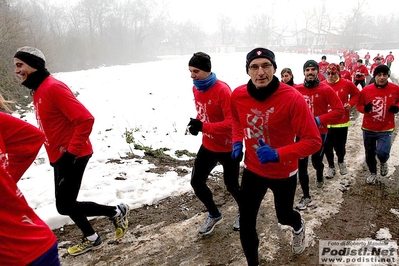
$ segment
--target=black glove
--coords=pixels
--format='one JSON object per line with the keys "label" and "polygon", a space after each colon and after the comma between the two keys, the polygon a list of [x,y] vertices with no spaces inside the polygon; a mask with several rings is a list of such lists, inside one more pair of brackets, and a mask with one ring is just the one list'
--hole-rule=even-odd
{"label": "black glove", "polygon": [[389,109],[388,111],[394,114],[398,113],[399,111],[399,107],[395,105],[392,105]]}
{"label": "black glove", "polygon": [[189,132],[193,135],[198,135],[198,132],[201,131],[202,131],[203,123],[203,122],[197,119],[190,118],[190,123],[189,121],[188,126]]}
{"label": "black glove", "polygon": [[61,165],[72,165],[74,164],[76,159],[76,155],[74,155],[70,153],[67,151],[65,151],[63,155],[56,161],[56,164]]}
{"label": "black glove", "polygon": [[373,106],[371,102],[370,102],[365,105],[364,106],[364,112],[367,113],[371,112],[372,106]]}

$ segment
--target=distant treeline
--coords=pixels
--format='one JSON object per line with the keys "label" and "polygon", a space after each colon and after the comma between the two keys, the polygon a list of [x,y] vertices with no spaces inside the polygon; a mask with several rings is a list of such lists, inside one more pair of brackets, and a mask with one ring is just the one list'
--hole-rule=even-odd
{"label": "distant treeline", "polygon": [[[116,65],[153,60],[159,55],[174,54],[189,54],[203,47],[212,47],[233,46],[237,47],[276,46],[276,36],[282,36],[288,31],[292,32],[296,30],[295,25],[275,25],[273,16],[281,16],[281,14],[272,14],[265,9],[265,14],[255,16],[239,29],[233,27],[234,18],[226,16],[222,9],[213,33],[206,33],[201,24],[190,21],[177,22],[169,15],[167,1],[145,0],[80,0],[73,4],[54,5],[45,0],[0,0],[0,92],[6,99],[13,100],[23,106],[31,101],[28,90],[20,86],[13,73],[12,58],[18,47],[27,45],[36,47],[43,51],[47,60],[47,67],[50,73],[89,69],[107,65]],[[377,17],[370,17],[368,10],[364,10],[360,4],[348,12],[346,16],[338,18],[326,10],[322,2],[316,1],[317,6],[303,14],[298,14],[298,20],[306,21],[306,28],[322,31],[338,32],[344,36],[356,36],[356,38],[345,38],[347,43],[342,43],[342,48],[359,46],[364,38],[375,39],[383,43],[399,42],[399,21],[395,16]]]}

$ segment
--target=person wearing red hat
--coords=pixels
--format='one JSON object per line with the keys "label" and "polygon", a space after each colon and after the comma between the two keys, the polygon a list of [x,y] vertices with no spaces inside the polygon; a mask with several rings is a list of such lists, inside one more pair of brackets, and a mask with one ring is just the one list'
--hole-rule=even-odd
{"label": "person wearing red hat", "polygon": [[[212,193],[206,183],[209,175],[214,167],[219,163],[223,166],[223,173],[225,186],[237,202],[239,186],[238,178],[239,174],[240,158],[236,159],[231,159],[232,143],[231,114],[230,98],[231,94],[231,90],[227,83],[217,79],[216,74],[211,71],[211,59],[209,55],[203,52],[198,52],[193,55],[189,61],[188,66],[193,82],[192,88],[197,114],[196,118],[191,118],[187,128],[190,133],[195,136],[202,131],[202,143],[195,159],[191,177],[191,184],[196,195],[205,206],[208,212],[208,216],[205,221],[204,225],[198,230],[201,235],[208,235],[214,230],[215,226],[222,222],[223,216],[213,200]],[[237,231],[240,230],[239,218],[241,214],[238,214],[233,224],[233,230]]]}
{"label": "person wearing red hat", "polygon": [[399,110],[399,86],[388,81],[390,74],[389,66],[383,65],[379,65],[374,70],[373,74],[374,78],[374,82],[362,89],[356,107],[359,112],[363,113],[362,127],[366,161],[370,174],[366,179],[366,184],[375,184],[377,177],[377,158],[380,163],[380,175],[385,177],[388,173],[388,161],[392,144],[392,134],[395,128],[395,116]]}
{"label": "person wearing red hat", "polygon": [[14,57],[15,73],[20,79],[25,87],[31,90],[37,121],[46,138],[45,146],[51,165],[54,169],[54,177],[56,208],[60,214],[69,216],[83,233],[83,239],[81,243],[68,248],[68,253],[75,256],[101,247],[102,241],[101,237],[95,232],[87,218],[91,216],[108,216],[116,228],[116,237],[120,239],[125,233],[128,226],[128,205],[120,204],[116,206],[106,206],[91,202],[82,202],[77,200],[84,172],[87,164],[92,155],[93,151],[89,137],[95,119],[82,103],[78,101],[69,88],[65,84],[51,76],[45,66],[46,59],[43,53],[37,48],[25,46],[18,49]]}
{"label": "person wearing red hat", "polygon": [[[313,60],[309,60],[304,63],[303,70],[305,78],[303,83],[295,86],[295,87],[304,97],[318,127],[320,136],[322,140],[322,145],[319,150],[315,152],[311,155],[312,165],[316,172],[316,183],[318,188],[322,188],[324,184],[324,178],[323,149],[328,130],[327,125],[337,123],[341,120],[345,113],[343,107],[342,102],[332,88],[328,85],[319,81],[318,77],[319,70],[317,62]],[[303,193],[303,195],[299,203],[296,207],[299,210],[304,210],[312,201],[310,194],[309,182],[308,165],[309,156],[299,158],[299,163],[298,175]],[[296,138],[300,140],[300,135]]]}
{"label": "person wearing red hat", "polygon": [[[6,113],[0,112],[0,193],[1,197],[0,206],[0,265],[28,265],[37,266],[42,265],[59,266],[58,245],[56,237],[49,227],[40,218],[28,204],[22,193],[16,184],[35,159],[45,139],[44,134],[36,127],[24,121]],[[0,95],[0,106],[6,111],[10,112],[5,100]]]}
{"label": "person wearing red hat", "polygon": [[338,167],[341,175],[347,175],[347,167],[345,162],[346,144],[348,133],[348,129],[350,125],[350,110],[356,105],[360,91],[351,81],[340,78],[340,66],[332,62],[327,68],[326,75],[327,73],[327,79],[322,82],[328,85],[333,89],[340,99],[345,110],[345,114],[340,121],[334,124],[329,124],[326,142],[324,146],[324,152],[329,166],[327,169],[325,177],[329,179],[333,178],[336,173],[334,158],[334,151],[336,152]]}
{"label": "person wearing red hat", "polygon": [[[256,228],[257,215],[262,201],[268,189],[273,191],[276,215],[279,223],[292,226],[292,239],[291,248],[294,253],[299,254],[305,249],[305,222],[299,213],[293,209],[294,200],[297,183],[298,159],[310,155],[319,149],[321,145],[321,140],[313,117],[302,95],[290,86],[281,82],[275,75],[277,67],[274,52],[264,48],[255,48],[246,55],[246,71],[250,78],[246,84],[240,86],[233,91],[231,98],[233,134],[233,147],[232,158],[239,158],[243,153],[243,146],[245,146],[244,164],[245,168],[242,175],[241,189],[239,194],[240,222],[240,239],[248,265],[259,265],[258,251],[259,240]],[[300,136],[300,141],[294,142],[295,136]]]}

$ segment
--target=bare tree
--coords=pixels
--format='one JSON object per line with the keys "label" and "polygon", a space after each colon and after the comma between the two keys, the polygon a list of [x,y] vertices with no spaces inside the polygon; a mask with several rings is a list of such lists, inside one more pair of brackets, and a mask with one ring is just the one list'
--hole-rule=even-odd
{"label": "bare tree", "polygon": [[185,54],[195,52],[201,48],[204,44],[204,40],[206,35],[203,31],[198,24],[194,23],[191,21],[186,21],[188,22],[174,24],[174,27],[171,29],[169,38],[175,42],[181,54]]}
{"label": "bare tree", "polygon": [[220,34],[221,44],[222,45],[231,45],[234,41],[234,35],[235,37],[234,30],[231,25],[232,23],[232,19],[229,17],[225,15],[220,15],[218,19],[218,26]]}
{"label": "bare tree", "polygon": [[23,18],[21,13],[12,8],[7,0],[0,0],[0,92],[5,99],[14,101],[18,104],[24,104],[28,102],[26,97],[28,94],[28,90],[18,85],[19,81],[17,80],[13,71],[13,56],[17,50],[24,42],[24,31],[19,22],[24,19]]}

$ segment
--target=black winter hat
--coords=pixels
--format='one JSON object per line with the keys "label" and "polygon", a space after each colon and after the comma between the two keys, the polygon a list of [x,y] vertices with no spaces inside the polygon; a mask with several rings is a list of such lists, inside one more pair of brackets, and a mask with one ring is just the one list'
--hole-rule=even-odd
{"label": "black winter hat", "polygon": [[190,66],[195,67],[206,72],[211,72],[211,59],[209,55],[203,52],[196,52],[198,53],[194,53],[188,64]]}
{"label": "black winter hat", "polygon": [[249,66],[252,61],[257,58],[265,58],[269,60],[273,65],[276,70],[277,68],[277,66],[275,60],[275,56],[273,52],[265,48],[255,48],[247,54],[246,59],[246,72],[248,73]]}
{"label": "black winter hat", "polygon": [[303,71],[305,72],[305,69],[309,67],[315,67],[317,71],[319,71],[319,67],[318,63],[314,60],[309,60],[307,61],[306,61],[303,67]]}
{"label": "black winter hat", "polygon": [[17,58],[24,62],[33,68],[38,69],[44,69],[46,60],[44,54],[38,49],[33,47],[26,46],[19,48],[13,58]]}
{"label": "black winter hat", "polygon": [[388,75],[389,77],[390,75],[390,70],[388,66],[384,65],[379,65],[374,69],[373,76],[374,77],[376,77],[378,74],[383,73]]}

